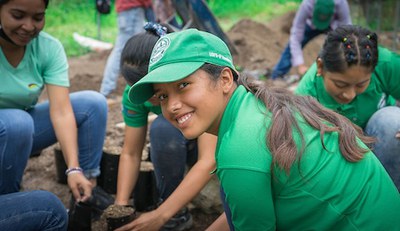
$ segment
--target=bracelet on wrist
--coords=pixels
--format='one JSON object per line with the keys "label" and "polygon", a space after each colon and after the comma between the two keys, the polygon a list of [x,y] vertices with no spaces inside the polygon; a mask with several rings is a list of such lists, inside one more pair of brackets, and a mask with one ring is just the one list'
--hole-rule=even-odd
{"label": "bracelet on wrist", "polygon": [[70,174],[75,173],[82,173],[83,171],[83,169],[79,167],[71,167],[73,168],[69,168],[65,171],[65,175],[69,176],[68,175]]}

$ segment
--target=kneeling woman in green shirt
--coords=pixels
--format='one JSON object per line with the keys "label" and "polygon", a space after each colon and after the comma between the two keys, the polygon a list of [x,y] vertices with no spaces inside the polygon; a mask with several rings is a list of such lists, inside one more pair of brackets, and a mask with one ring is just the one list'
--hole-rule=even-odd
{"label": "kneeling woman in green shirt", "polygon": [[382,47],[378,47],[378,40],[376,34],[359,26],[347,25],[338,28],[328,34],[322,49],[314,65],[308,71],[300,82],[296,90],[297,94],[313,96],[324,106],[341,114],[362,128],[366,134],[377,139],[373,147],[373,151],[386,169],[397,187],[400,191],[400,107],[396,106],[396,99],[400,101],[400,56]]}
{"label": "kneeling woman in green shirt", "polygon": [[228,48],[224,42],[214,35],[193,29],[172,33],[160,38],[153,49],[149,66],[149,73],[130,89],[129,96],[132,103],[141,103],[153,96],[159,99],[163,115],[189,139],[195,138],[206,132],[217,135],[218,141],[215,156],[217,165],[216,172],[225,195],[224,202],[230,210],[227,217],[232,230],[391,230],[400,228],[400,196],[395,186],[379,161],[362,141],[369,143],[371,139],[363,135],[361,130],[338,114],[326,109],[310,97],[295,96],[282,89],[270,89],[260,82],[246,82],[246,79],[239,79]]}

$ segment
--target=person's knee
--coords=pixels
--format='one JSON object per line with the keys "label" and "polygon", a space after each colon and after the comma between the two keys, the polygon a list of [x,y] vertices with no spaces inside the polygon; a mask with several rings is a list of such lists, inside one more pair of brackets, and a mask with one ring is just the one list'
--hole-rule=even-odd
{"label": "person's knee", "polygon": [[[39,204],[46,205],[46,206],[44,210],[51,210],[52,214],[54,217],[53,223],[52,225],[59,227],[66,227],[67,225],[68,216],[67,211],[65,207],[58,197],[52,193],[48,191],[40,190],[35,190],[37,191],[33,191],[29,192],[30,194],[31,199],[37,201],[34,203]],[[58,223],[60,224],[55,224]]]}
{"label": "person's knee", "polygon": [[153,121],[150,127],[150,138],[156,140],[164,140],[164,141],[168,140],[172,140],[183,139],[183,136],[181,132],[162,116],[160,115]]}
{"label": "person's knee", "polygon": [[152,159],[159,159],[164,161],[168,159],[173,160],[177,160],[174,158],[182,158],[187,155],[186,141],[182,133],[164,118],[162,116],[158,116],[152,123],[150,127],[150,135],[151,153]]}
{"label": "person's knee", "polygon": [[32,117],[26,111],[17,109],[10,109],[6,112],[2,113],[0,117],[0,134],[7,134],[8,137],[14,137],[20,139],[18,140],[24,139],[28,139],[33,137],[34,129],[34,125]]}
{"label": "person's knee", "polygon": [[369,135],[379,137],[379,136],[390,135],[392,134],[394,136],[399,131],[400,127],[400,108],[398,107],[391,106],[389,107],[385,107],[379,110],[373,114],[369,120],[365,129],[366,133]]}
{"label": "person's knee", "polygon": [[80,91],[81,97],[81,98],[87,102],[88,104],[99,105],[100,108],[104,107],[108,107],[107,106],[106,98],[103,95],[98,92],[90,90]]}
{"label": "person's knee", "polygon": [[96,106],[97,110],[99,114],[107,114],[107,101],[105,97],[101,94],[95,91],[87,91],[87,94],[91,97],[89,97],[91,100],[91,104]]}
{"label": "person's knee", "polygon": [[400,116],[399,118],[400,111],[400,107],[394,106],[387,106],[389,107],[385,107],[377,111],[371,116],[370,121],[373,120],[379,120],[387,118],[388,119],[396,121],[400,121]]}
{"label": "person's knee", "polygon": [[[98,92],[90,90],[84,90],[86,91],[82,91],[75,93],[80,96],[76,97],[72,97],[73,104],[77,103],[78,104],[85,104],[84,108],[89,109],[90,112],[94,113],[97,117],[97,118],[102,117],[106,118],[108,109],[107,106],[107,102],[105,96]],[[76,101],[78,102],[73,102]]]}
{"label": "person's knee", "polygon": [[373,151],[383,163],[394,161],[393,158],[397,159],[400,146],[400,141],[396,138],[396,134],[400,131],[400,108],[396,107],[386,107],[376,112],[370,119],[365,129],[366,135],[372,136],[376,138],[376,142],[373,146]]}
{"label": "person's knee", "polygon": [[30,197],[38,203],[40,204],[44,203],[42,204],[48,203],[55,206],[56,208],[60,208],[65,209],[64,206],[58,198],[57,196],[52,193],[48,191],[42,190],[36,190],[29,192]]}

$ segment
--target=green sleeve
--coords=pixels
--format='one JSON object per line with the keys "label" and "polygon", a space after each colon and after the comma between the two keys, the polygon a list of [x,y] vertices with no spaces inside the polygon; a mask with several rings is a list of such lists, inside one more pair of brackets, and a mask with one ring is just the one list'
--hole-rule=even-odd
{"label": "green sleeve", "polygon": [[378,64],[375,69],[374,73],[381,81],[383,88],[384,92],[394,97],[395,99],[400,100],[400,56],[397,54],[385,48],[379,47],[379,59]]}
{"label": "green sleeve", "polygon": [[275,212],[273,204],[271,185],[271,176],[268,174],[256,171],[232,169],[222,169],[219,175],[222,187],[226,195],[226,200],[232,213],[232,221],[236,231],[251,230],[261,230],[265,231],[270,230],[275,230],[276,228]]}
{"label": "green sleeve", "polygon": [[129,99],[128,94],[130,87],[131,86],[127,85],[124,90],[123,96],[122,99],[122,113],[124,121],[127,126],[134,127],[139,127],[146,126],[148,122],[148,117],[149,113],[153,113],[157,115],[161,114],[161,108],[158,104],[157,107],[148,101],[144,102],[146,103],[138,104],[133,104]]}
{"label": "green sleeve", "polygon": [[47,35],[42,38],[39,42],[40,42],[38,50],[39,50],[41,59],[40,62],[42,62],[42,68],[41,73],[43,77],[46,84],[51,84],[59,86],[69,87],[70,86],[68,74],[68,63],[66,55],[63,47],[61,43],[57,40]]}
{"label": "green sleeve", "polygon": [[126,86],[126,87],[123,94],[122,103],[122,113],[124,121],[127,126],[134,127],[141,127],[147,125],[147,122],[149,111],[144,105],[145,104],[135,105],[130,102],[129,98],[128,97],[129,86]]}

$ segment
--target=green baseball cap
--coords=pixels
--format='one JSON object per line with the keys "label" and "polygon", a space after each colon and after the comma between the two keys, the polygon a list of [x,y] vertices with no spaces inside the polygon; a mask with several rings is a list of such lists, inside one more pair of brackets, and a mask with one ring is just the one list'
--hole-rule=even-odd
{"label": "green baseball cap", "polygon": [[203,64],[208,63],[220,66],[226,66],[235,71],[231,54],[226,44],[219,38],[211,33],[200,31],[196,29],[188,29],[182,31],[170,33],[160,38],[153,48],[149,63],[148,74],[130,88],[129,93],[129,100],[135,104],[141,104],[150,98],[154,95],[152,83],[162,83],[173,82],[185,78],[200,68]]}
{"label": "green baseball cap", "polygon": [[316,0],[314,7],[313,15],[312,20],[313,25],[319,30],[323,30],[328,29],[329,26],[334,13],[334,6],[335,8],[334,0]]}

